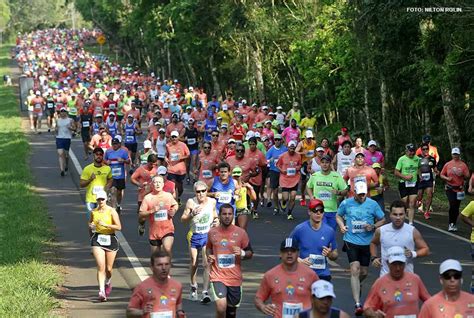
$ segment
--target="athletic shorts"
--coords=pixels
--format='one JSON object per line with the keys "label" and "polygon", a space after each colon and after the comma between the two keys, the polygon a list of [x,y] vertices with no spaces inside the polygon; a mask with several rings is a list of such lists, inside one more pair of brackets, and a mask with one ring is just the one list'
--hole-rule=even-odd
{"label": "athletic shorts", "polygon": [[251,211],[247,208],[244,208],[240,209],[236,209],[236,215],[237,217],[241,215],[251,215]]}
{"label": "athletic shorts", "polygon": [[133,153],[136,153],[137,152],[138,144],[136,143],[125,143],[125,147],[130,151]]}
{"label": "athletic shorts", "polygon": [[432,188],[434,184],[432,179],[427,181],[423,180],[422,181],[418,181],[417,188],[419,190],[423,190],[428,188]]}
{"label": "athletic shorts", "polygon": [[40,118],[40,120],[43,116],[43,113],[42,112],[40,113],[36,112],[32,112],[34,118]]}
{"label": "athletic shorts", "polygon": [[344,250],[347,254],[349,263],[351,263],[357,261],[360,263],[360,266],[368,267],[370,262],[370,245],[360,245],[354,244],[346,241],[342,241],[344,242],[343,252]]}
{"label": "athletic shorts", "polygon": [[[259,197],[261,187],[261,185],[255,185],[251,183],[250,183],[255,192],[257,196],[258,199]],[[250,200],[249,201],[250,203]]]}
{"label": "athletic shorts", "polygon": [[167,175],[168,180],[175,181],[179,183],[183,183],[184,180],[186,176],[184,173],[184,175],[180,175],[169,173],[168,172],[168,177]]}
{"label": "athletic shorts", "polygon": [[47,116],[53,117],[55,113],[55,109],[54,107],[52,108],[47,108],[46,111]]}
{"label": "athletic shorts", "polygon": [[300,172],[301,170],[301,179],[302,181],[306,181],[307,179],[308,174],[309,174],[308,170],[307,166],[308,168],[308,162],[304,162],[302,165]]}
{"label": "athletic shorts", "polygon": [[406,187],[404,182],[399,182],[399,189],[400,197],[403,198],[412,195],[417,195],[417,191],[418,191],[417,185],[416,185],[413,187]]}
{"label": "athletic shorts", "polygon": [[91,138],[90,133],[88,128],[84,130],[81,130],[81,134],[82,142],[90,142],[91,140]]}
{"label": "athletic shorts", "polygon": [[126,188],[125,181],[125,179],[113,179],[112,186],[113,187],[114,187],[118,190],[122,190]]}
{"label": "athletic shorts", "polygon": [[220,299],[227,298],[227,306],[232,307],[239,307],[242,297],[242,286],[227,286],[220,282],[211,282],[210,286],[212,295],[215,300]]}
{"label": "athletic shorts", "polygon": [[90,240],[92,248],[93,247],[99,247],[106,251],[118,251],[119,249],[119,244],[115,234],[104,234],[94,233]]}
{"label": "athletic shorts", "polygon": [[191,248],[200,249],[201,249],[206,246],[208,238],[208,233],[194,233],[190,230],[187,235],[187,239],[188,243]]}
{"label": "athletic shorts", "polygon": [[158,246],[158,247],[162,245],[162,240],[167,237],[174,237],[174,233],[172,232],[165,234],[164,236],[159,239],[151,240],[149,240],[150,245],[154,246]]}
{"label": "athletic shorts", "polygon": [[198,155],[199,153],[199,149],[193,149],[195,150],[190,150],[190,155]]}
{"label": "athletic shorts", "polygon": [[72,119],[76,122],[79,120],[78,116],[76,115],[68,115],[68,117]]}
{"label": "athletic shorts", "polygon": [[67,151],[69,151],[71,143],[71,139],[67,138],[56,138],[56,148],[59,149],[63,149]]}
{"label": "athletic shorts", "polygon": [[297,192],[298,190],[298,184],[296,185],[295,186],[290,188],[282,187],[281,190],[283,192],[294,192],[292,191]]}
{"label": "athletic shorts", "polygon": [[279,185],[279,182],[280,172],[275,172],[277,171],[270,170],[269,172],[270,184],[270,188],[273,189],[278,189]]}

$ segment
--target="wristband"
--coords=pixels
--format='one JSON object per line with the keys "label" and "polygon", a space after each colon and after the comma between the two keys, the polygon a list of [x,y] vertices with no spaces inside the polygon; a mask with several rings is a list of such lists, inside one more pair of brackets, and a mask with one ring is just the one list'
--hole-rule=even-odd
{"label": "wristband", "polygon": [[380,258],[377,256],[371,256],[370,261],[373,262],[374,260]]}
{"label": "wristband", "polygon": [[412,257],[412,258],[416,258],[417,256],[417,252],[415,251],[411,251]]}
{"label": "wristband", "polygon": [[241,258],[244,258],[246,254],[245,250],[241,249]]}

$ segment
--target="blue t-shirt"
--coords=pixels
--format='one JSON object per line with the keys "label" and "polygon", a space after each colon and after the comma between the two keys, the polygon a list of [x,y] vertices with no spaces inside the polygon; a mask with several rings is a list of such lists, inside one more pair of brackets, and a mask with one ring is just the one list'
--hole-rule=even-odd
{"label": "blue t-shirt", "polygon": [[323,222],[318,230],[317,230],[312,227],[309,220],[297,225],[290,235],[298,244],[300,249],[299,257],[303,259],[309,257],[313,264],[309,267],[312,269],[320,276],[330,276],[330,271],[326,257],[322,255],[323,247],[331,247],[332,250],[337,249],[337,243],[334,230],[328,225]]}
{"label": "blue t-shirt", "polygon": [[124,127],[125,133],[125,144],[133,144],[137,143],[135,128],[136,126],[136,122],[134,121],[133,123],[129,125],[128,122],[126,122]]}
{"label": "blue t-shirt", "polygon": [[128,151],[126,149],[120,148],[118,150],[114,150],[111,148],[106,151],[104,159],[106,160],[110,160],[111,161],[110,166],[112,171],[112,175],[113,179],[125,179],[125,165],[122,161],[120,164],[117,160],[120,158],[127,160],[129,157]]}
{"label": "blue t-shirt", "polygon": [[220,206],[224,204],[224,203],[228,203],[231,204],[234,210],[234,215],[236,210],[235,205],[234,192],[236,188],[234,182],[232,178],[229,178],[229,182],[227,184],[223,184],[220,179],[219,176],[215,176],[217,177],[214,177],[214,181],[212,186],[210,190],[211,193],[220,192],[220,197],[215,199],[217,200],[216,205],[216,209],[219,214],[219,212]]}
{"label": "blue t-shirt", "polygon": [[[215,119],[213,120],[206,119],[205,124],[205,132],[204,137],[205,141],[211,141],[211,135],[212,131],[217,130],[217,122]],[[209,131],[210,129],[210,133]]]}
{"label": "blue t-shirt", "polygon": [[376,220],[384,218],[384,214],[377,202],[369,198],[367,198],[362,204],[356,201],[355,198],[349,198],[343,201],[342,201],[338,209],[337,214],[342,217],[345,217],[348,230],[344,235],[343,240],[358,245],[369,245],[375,232],[373,231],[368,232],[364,229],[366,224],[374,224]]}
{"label": "blue t-shirt", "polygon": [[280,172],[278,168],[275,165],[275,164],[280,156],[289,150],[285,147],[287,146],[282,145],[279,149],[274,146],[271,147],[266,153],[266,158],[269,163],[269,168],[271,171]]}

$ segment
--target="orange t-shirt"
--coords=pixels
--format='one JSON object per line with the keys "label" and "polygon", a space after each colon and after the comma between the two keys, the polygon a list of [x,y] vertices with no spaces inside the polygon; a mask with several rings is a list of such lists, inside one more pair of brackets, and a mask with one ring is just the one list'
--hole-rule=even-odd
{"label": "orange t-shirt", "polygon": [[245,153],[245,157],[249,157],[255,161],[255,165],[259,167],[260,171],[257,175],[251,178],[250,178],[249,182],[254,185],[259,186],[262,184],[262,169],[266,167],[267,163],[265,156],[261,151],[257,149],[257,150],[253,152],[249,149],[247,149]]}
{"label": "orange t-shirt", "polygon": [[241,263],[241,257],[234,254],[232,248],[234,245],[244,249],[248,248],[250,243],[249,238],[245,230],[231,224],[228,228],[224,228],[221,226],[211,228],[208,234],[207,248],[212,250],[212,253],[215,257],[215,262],[212,263],[210,271],[210,282],[221,282],[227,286],[241,286],[242,282]]}
{"label": "orange t-shirt", "polygon": [[265,302],[270,296],[272,302],[276,307],[276,313],[275,318],[287,317],[296,315],[301,311],[311,308],[311,287],[312,283],[319,279],[316,273],[308,267],[302,264],[297,264],[297,270],[293,272],[289,272],[285,271],[281,263],[265,273],[262,280],[255,297]]}
{"label": "orange t-shirt", "polygon": [[364,304],[364,309],[370,308],[375,311],[380,310],[384,312],[387,317],[393,317],[398,315],[415,316],[419,314],[419,300],[425,301],[431,297],[425,286],[418,275],[408,272],[404,272],[403,278],[397,281],[393,280],[389,274],[384,275],[376,280],[371,289]]}
{"label": "orange t-shirt", "polygon": [[279,180],[281,188],[292,188],[298,185],[300,178],[300,170],[302,165],[301,156],[296,153],[290,156],[289,152],[284,152],[278,159],[276,163],[276,167],[281,171],[280,175]]}
{"label": "orange t-shirt", "polygon": [[149,240],[155,240],[160,239],[169,233],[174,233],[174,226],[172,218],[175,212],[170,211],[172,207],[176,207],[178,204],[170,193],[162,191],[158,194],[153,192],[145,196],[140,207],[140,211],[154,211],[154,213],[149,216],[150,227],[149,228]]}
{"label": "orange t-shirt", "polygon": [[418,318],[442,318],[465,317],[472,317],[474,314],[474,295],[463,291],[462,290],[459,298],[456,302],[452,302],[445,299],[444,293],[441,291],[433,296],[425,302],[421,308]]}
{"label": "orange t-shirt", "polygon": [[132,178],[143,184],[146,183],[148,184],[143,187],[138,189],[138,202],[141,202],[146,194],[150,193],[152,188],[152,177],[156,175],[156,166],[155,166],[150,170],[146,169],[145,166],[141,166],[133,173]]}
{"label": "orange t-shirt", "polygon": [[457,161],[451,160],[445,164],[441,172],[441,175],[453,178],[450,182],[447,182],[448,185],[456,187],[460,187],[464,185],[464,178],[469,178],[469,169],[463,161],[459,160]]}
{"label": "orange t-shirt", "polygon": [[[378,183],[378,177],[375,171],[372,167],[364,166],[360,168],[356,167],[357,166],[352,166],[347,169],[344,176],[345,181],[350,180],[350,190],[347,197],[353,197],[355,193],[354,188],[356,182],[362,181],[366,182],[368,189],[369,190],[369,185],[373,183]],[[370,197],[370,191],[367,192],[367,197]]]}
{"label": "orange t-shirt", "polygon": [[244,182],[248,182],[250,177],[249,175],[251,170],[254,171],[257,166],[256,161],[247,155],[247,150],[246,153],[242,159],[237,159],[237,157],[235,156],[228,157],[226,160],[228,164],[229,164],[231,168],[230,171],[232,172],[233,169],[237,166],[239,166],[242,170],[242,174],[241,178]]}
{"label": "orange t-shirt", "polygon": [[[437,164],[439,160],[439,157],[438,150],[436,146],[429,145],[429,155],[433,157],[435,160]],[[415,155],[420,156],[422,155],[422,151],[420,146],[416,151]]]}
{"label": "orange t-shirt", "polygon": [[127,118],[128,116],[128,114],[132,114],[133,118],[137,120],[138,121],[140,121],[141,117],[140,114],[140,110],[136,108],[134,110],[133,108],[131,109],[124,114],[124,118]]}
{"label": "orange t-shirt", "polygon": [[[149,277],[138,285],[135,288],[129,302],[128,308],[139,309],[144,309],[148,302],[153,302],[153,313],[160,313],[167,314],[171,317],[176,317],[176,312],[177,308],[182,302],[182,284],[176,280],[169,278],[166,284],[161,284],[152,277]],[[142,317],[150,317],[150,315],[148,314]]]}
{"label": "orange t-shirt", "polygon": [[182,132],[183,134],[184,132],[185,127],[184,124],[182,122],[177,122],[179,123],[169,123],[166,128],[166,137],[170,137],[172,131],[177,130],[181,137]]}
{"label": "orange t-shirt", "polygon": [[202,130],[204,126],[206,118],[206,113],[204,110],[198,111],[199,110],[194,110],[191,114],[191,116],[195,121],[197,124],[198,130]]}
{"label": "orange t-shirt", "polygon": [[221,135],[218,139],[217,143],[211,142],[211,153],[213,153],[215,154],[217,158],[223,158],[224,156],[224,151],[226,144],[227,146],[227,141],[230,137],[225,140],[223,139],[221,139]]}
{"label": "orange t-shirt", "polygon": [[174,174],[178,175],[182,175],[186,174],[186,166],[184,158],[189,156],[190,152],[186,144],[180,141],[175,144],[171,143],[166,144],[167,154],[166,154],[169,161],[168,168],[168,172]]}
{"label": "orange t-shirt", "polygon": [[209,189],[210,189],[213,183],[215,174],[216,167],[219,162],[219,157],[218,159],[217,153],[215,153],[211,151],[208,156],[203,152],[202,151],[199,155],[200,167],[198,179],[205,182],[207,184],[208,188]]}

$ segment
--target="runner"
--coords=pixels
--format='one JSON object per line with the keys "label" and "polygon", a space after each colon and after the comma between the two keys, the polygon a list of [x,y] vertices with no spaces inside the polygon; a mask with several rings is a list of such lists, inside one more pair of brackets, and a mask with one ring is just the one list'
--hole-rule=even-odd
{"label": "runner", "polygon": [[247,233],[242,229],[232,224],[234,219],[234,207],[227,203],[225,203],[219,207],[219,226],[210,229],[208,237],[206,254],[210,265],[210,272],[211,290],[216,303],[216,318],[236,317],[236,312],[242,298],[242,282],[241,261],[252,258],[253,253]]}
{"label": "runner", "polygon": [[448,259],[440,264],[440,282],[442,287],[441,291],[434,295],[424,303],[418,316],[420,318],[447,317],[470,317],[474,316],[474,296],[461,290],[462,284],[462,268],[459,261],[452,259]]}
{"label": "runner", "polygon": [[405,270],[407,259],[404,248],[400,246],[392,246],[387,251],[387,257],[386,261],[388,269],[388,273],[378,278],[372,286],[367,297],[364,307],[364,317],[417,317],[419,310],[419,301],[425,301],[429,299],[430,295],[419,276],[411,272]]}
{"label": "runner", "polygon": [[267,197],[269,201],[270,205],[267,204],[267,207],[271,207],[271,203],[270,198],[272,198],[274,207],[273,211],[273,215],[277,215],[280,212],[278,200],[279,202],[278,191],[279,187],[280,171],[275,164],[280,156],[289,150],[283,144],[282,137],[280,134],[276,134],[274,137],[275,144],[267,151],[266,156],[267,161],[269,169],[269,186],[267,190]]}
{"label": "runner", "polygon": [[390,186],[388,181],[384,174],[381,166],[380,163],[374,163],[372,166],[376,173],[378,178],[378,184],[379,185],[374,188],[372,188],[369,192],[371,199],[372,199],[377,202],[382,210],[383,211],[385,211],[384,193],[388,190]]}
{"label": "runner", "polygon": [[[436,146],[431,145],[431,141],[432,139],[430,135],[424,135],[422,138],[422,145],[427,144],[428,144],[429,149],[428,154],[435,159],[436,162],[436,166],[439,162],[439,157],[438,150]],[[416,154],[418,156],[420,156],[422,153],[422,146],[421,146],[417,149]]]}
{"label": "runner", "polygon": [[310,173],[308,168],[308,164],[310,163],[312,159],[315,155],[316,143],[314,140],[314,136],[312,130],[307,130],[305,133],[305,139],[299,142],[295,151],[297,154],[301,155],[302,164],[301,173],[301,195],[300,206],[306,206],[306,201],[305,197],[306,193],[306,182]]}
{"label": "runner", "polygon": [[256,137],[251,137],[248,142],[249,148],[245,151],[245,156],[249,158],[255,162],[255,168],[251,174],[251,178],[247,181],[252,185],[256,195],[255,197],[250,196],[250,209],[254,219],[258,219],[259,217],[257,210],[260,199],[260,194],[262,185],[264,180],[263,177],[264,173],[266,176],[267,169],[267,165],[264,153],[257,148],[257,142],[258,142]]}
{"label": "runner", "polygon": [[331,159],[329,155],[324,155],[321,160],[321,170],[311,175],[307,183],[307,192],[311,200],[314,199],[318,199],[324,202],[324,211],[323,215],[324,222],[328,225],[336,232],[337,226],[336,217],[338,196],[344,197],[347,193],[347,186],[342,177],[336,172],[331,170]]}
{"label": "runner", "polygon": [[128,318],[135,317],[170,317],[185,318],[186,316],[182,308],[182,286],[180,282],[169,277],[171,266],[171,255],[164,251],[155,251],[151,256],[151,266],[152,276],[148,278],[136,286],[129,302],[126,313]]}
{"label": "runner", "polygon": [[355,156],[354,166],[347,168],[344,178],[348,183],[350,185],[350,189],[348,193],[348,197],[354,197],[355,183],[360,182],[365,182],[368,188],[371,189],[378,187],[378,177],[374,169],[370,167],[365,164],[365,156],[363,152],[361,153],[356,153]]}
{"label": "runner", "polygon": [[[471,244],[471,257],[474,263],[474,201],[471,201],[464,209],[461,213],[460,217],[462,221],[468,225],[471,229],[471,234],[470,238]],[[471,288],[471,294],[474,293],[474,267],[470,267],[472,268],[471,281],[470,290]]]}
{"label": "runner", "polygon": [[208,196],[215,198],[217,201],[216,207],[217,211],[220,211],[220,207],[224,204],[229,204],[233,207],[235,213],[235,199],[236,183],[233,178],[230,177],[230,165],[226,162],[221,162],[217,167],[219,175],[215,177],[213,183],[209,192],[208,191]]}
{"label": "runner", "polygon": [[190,259],[190,281],[191,283],[190,300],[194,301],[198,300],[198,286],[196,278],[198,267],[199,254],[202,250],[203,284],[201,303],[206,304],[211,301],[208,291],[209,287],[209,269],[206,254],[206,246],[208,238],[208,233],[211,227],[217,225],[218,219],[216,208],[216,200],[212,198],[207,197],[207,185],[202,181],[197,181],[194,186],[195,197],[188,199],[185,208],[181,217],[181,222],[190,222],[190,228],[187,237]]}
{"label": "runner", "polygon": [[55,100],[53,95],[52,97],[52,91],[50,88],[46,96],[46,105],[45,109],[47,116],[47,120],[48,132],[50,132],[52,127],[53,129],[54,127],[54,119],[56,118],[55,113],[56,115],[56,105]]}
{"label": "runner", "polygon": [[190,152],[190,157],[186,160],[187,174],[187,179],[186,179],[188,186],[190,183],[190,174],[194,172],[194,183],[198,179],[198,175],[195,172],[197,169],[199,162],[198,158],[199,154],[199,133],[194,124],[194,119],[189,117],[188,123],[188,127],[185,128],[183,137],[186,144]]}
{"label": "runner", "polygon": [[331,281],[331,275],[328,262],[328,259],[334,261],[338,258],[337,245],[335,230],[330,226],[323,222],[323,216],[325,212],[323,201],[316,199],[311,199],[308,206],[308,210],[309,220],[297,225],[289,236],[297,243],[300,248],[299,262],[309,267],[317,274],[320,279]]}
{"label": "runner", "polygon": [[[436,164],[436,159],[429,155],[429,144],[423,144],[421,147],[421,154],[419,155],[420,161],[418,181],[417,206],[419,211],[424,214],[425,219],[429,219],[433,193],[434,191],[434,184],[436,175],[439,173]],[[423,199],[424,193],[426,196],[424,200]]]}
{"label": "runner", "polygon": [[347,140],[342,143],[341,147],[341,151],[339,151],[336,155],[333,160],[333,169],[342,176],[344,176],[347,169],[353,165],[355,158],[355,154],[351,149],[352,145],[350,141]]}
{"label": "runner", "polygon": [[459,213],[460,203],[465,198],[464,185],[464,180],[469,178],[469,169],[465,163],[460,158],[460,148],[453,148],[451,152],[452,156],[452,160],[446,163],[441,171],[440,176],[446,182],[445,187],[446,195],[449,202],[449,222],[448,231],[453,232],[457,231],[457,227],[456,225]]}
{"label": "runner", "polygon": [[286,145],[289,146],[290,141],[294,140],[297,144],[299,141],[300,131],[297,127],[297,120],[293,118],[292,118],[290,122],[290,126],[286,127],[281,134],[284,140]]}
{"label": "runner", "polygon": [[333,318],[349,318],[350,316],[345,312],[339,309],[332,306],[333,299],[336,298],[334,291],[333,285],[331,283],[324,280],[318,280],[312,284],[311,288],[312,292],[312,296],[311,300],[312,306],[311,310],[300,312],[298,318],[324,318],[328,317]]}
{"label": "runner", "polygon": [[130,172],[132,175],[134,169],[137,167],[135,163],[136,161],[136,156],[138,147],[138,143],[137,136],[138,135],[142,134],[142,132],[138,125],[134,120],[132,115],[128,114],[125,122],[123,126],[123,130],[125,134],[125,146],[129,152],[129,156],[131,160],[131,164],[130,166],[131,170]]}
{"label": "runner", "polygon": [[84,159],[86,162],[89,158],[90,150],[89,146],[91,141],[92,129],[92,124],[93,120],[92,115],[89,111],[89,103],[86,102],[83,107],[80,111],[79,121],[81,129],[81,137],[83,144],[84,154]]}
{"label": "runner", "polygon": [[[156,155],[156,153],[152,148],[152,142],[149,140],[145,140],[143,143],[143,149],[137,158],[136,163],[137,166],[143,165],[147,164],[149,155],[154,154]],[[157,163],[161,165],[163,163],[160,161]]]}
{"label": "runner", "polygon": [[355,184],[355,196],[342,201],[337,213],[337,222],[341,231],[344,235],[343,239],[344,245],[342,250],[347,253],[350,266],[352,295],[355,302],[355,316],[362,316],[363,310],[360,300],[362,287],[361,284],[368,274],[368,268],[370,261],[370,250],[369,246],[373,236],[373,231],[384,224],[384,214],[377,203],[371,199],[367,197],[367,183],[360,181]]}
{"label": "runner", "polygon": [[254,186],[249,183],[241,181],[242,169],[237,165],[232,171],[232,177],[236,186],[235,194],[236,198],[235,200],[236,210],[236,224],[240,227],[247,231],[247,227],[249,216],[251,213],[248,208],[248,198],[252,201],[256,201],[257,195],[254,190]]}
{"label": "runner", "polygon": [[175,198],[175,200],[177,200],[177,196],[175,183],[167,178],[167,168],[164,166],[159,166],[157,169],[157,175],[161,175],[164,179],[164,182],[163,191],[172,194],[173,198]]}
{"label": "runner", "polygon": [[[404,254],[407,259],[404,267],[407,272],[414,273],[414,259],[416,258],[428,256],[430,252],[429,247],[418,230],[413,226],[405,223],[406,205],[403,201],[398,200],[391,203],[389,216],[391,223],[382,226],[376,229],[370,245],[371,263],[376,267],[381,267],[380,276],[387,274],[389,270],[387,261],[389,256],[388,250],[394,246],[402,246],[404,249]],[[379,245],[381,250],[381,257],[377,257]]]}
{"label": "runner", "polygon": [[121,231],[121,223],[118,213],[111,207],[106,204],[107,194],[105,191],[99,191],[96,195],[97,203],[97,207],[93,209],[88,221],[90,233],[90,240],[92,248],[92,253],[95,259],[97,266],[97,277],[99,288],[99,301],[106,301],[112,290],[112,285],[111,280],[113,267],[116,255],[119,248],[119,244],[114,231]]}
{"label": "runner", "polygon": [[341,130],[341,134],[337,136],[337,140],[334,143],[338,152],[341,152],[343,147],[343,144],[348,141],[351,145],[352,143],[352,141],[347,127],[342,127]]}
{"label": "runner", "polygon": [[294,218],[292,214],[293,208],[294,208],[298,185],[300,180],[301,156],[295,153],[297,142],[293,140],[288,143],[288,151],[282,154],[276,162],[276,166],[280,171],[279,183],[282,191],[282,198],[280,206],[279,205],[281,211],[285,211],[288,205],[287,216],[287,220],[293,220]]}
{"label": "runner", "polygon": [[179,136],[178,131],[171,131],[171,142],[166,144],[166,160],[168,164],[168,179],[175,182],[178,196],[178,204],[180,204],[180,198],[183,192],[183,182],[186,175],[186,166],[185,161],[189,158],[190,154],[189,150],[185,143],[178,140]]}
{"label": "runner", "polygon": [[367,166],[371,166],[376,163],[380,164],[383,169],[384,165],[384,156],[381,151],[377,151],[377,142],[374,140],[370,140],[368,143],[368,149],[364,151],[365,155],[365,161]]}
{"label": "runner", "polygon": [[149,225],[149,241],[152,253],[158,250],[166,251],[171,256],[171,252],[174,240],[174,227],[172,219],[178,208],[178,204],[170,193],[163,191],[164,179],[162,175],[157,175],[152,178],[153,185],[152,192],[146,195],[145,196],[140,207],[139,216],[139,223],[143,224],[148,217]]}
{"label": "runner", "polygon": [[33,119],[33,127],[32,131],[34,129],[35,133],[41,134],[41,131],[38,131],[41,129],[41,125],[45,103],[44,99],[41,95],[41,91],[37,90],[34,97],[32,98],[30,102]]}
{"label": "runner", "polygon": [[420,158],[415,155],[416,147],[412,144],[408,144],[406,147],[406,154],[398,159],[394,172],[394,175],[400,179],[399,184],[399,191],[402,201],[406,203],[408,208],[408,220],[409,224],[413,225],[414,216],[417,194],[417,179],[419,171]]}
{"label": "runner", "polygon": [[[297,315],[303,310],[309,309],[311,306],[310,298],[311,292],[311,284],[318,279],[318,276],[311,270],[305,266],[298,263],[299,253],[299,247],[296,241],[291,238],[287,238],[280,244],[280,255],[281,263],[271,269],[264,274],[254,300],[256,308],[265,315],[277,318],[290,317]],[[271,303],[264,303],[270,299],[271,297]]]}
{"label": "runner", "polygon": [[60,175],[64,177],[68,170],[69,158],[69,151],[71,143],[72,134],[76,129],[76,123],[70,118],[68,118],[67,109],[63,107],[60,110],[60,115],[58,119],[56,119],[55,132],[56,130],[56,147],[59,161]]}

